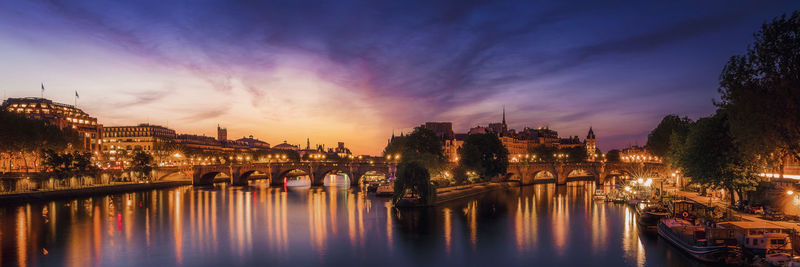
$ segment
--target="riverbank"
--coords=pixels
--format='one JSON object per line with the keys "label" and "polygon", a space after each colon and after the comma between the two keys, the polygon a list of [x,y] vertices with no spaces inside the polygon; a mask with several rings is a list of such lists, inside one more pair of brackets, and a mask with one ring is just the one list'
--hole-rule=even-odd
{"label": "riverbank", "polygon": [[27,202],[46,201],[64,198],[87,197],[91,196],[117,193],[141,191],[181,186],[188,185],[192,185],[191,181],[169,181],[145,183],[116,184],[114,185],[103,185],[81,188],[46,191],[29,192],[13,194],[8,194],[0,195],[0,205],[7,204]]}
{"label": "riverbank", "polygon": [[699,193],[679,190],[678,188],[665,186],[665,189],[675,191],[677,196],[682,197],[688,200],[704,206],[719,207],[731,210],[734,214],[737,217],[744,221],[754,222],[762,224],[766,226],[769,225],[780,228],[791,229],[800,232],[800,224],[786,221],[773,221],[762,218],[755,214],[744,213],[734,209],[730,209],[729,204],[725,201],[715,198],[711,198],[707,196],[700,196]]}

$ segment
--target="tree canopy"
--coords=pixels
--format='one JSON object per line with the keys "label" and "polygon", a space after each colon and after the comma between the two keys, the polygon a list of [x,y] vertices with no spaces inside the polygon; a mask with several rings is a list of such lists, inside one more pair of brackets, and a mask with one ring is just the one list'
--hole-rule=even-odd
{"label": "tree canopy", "polygon": [[611,150],[610,149],[606,155],[606,160],[609,162],[620,162],[621,158],[620,155],[620,150],[614,149]]}
{"label": "tree canopy", "polygon": [[680,136],[686,136],[693,121],[686,117],[681,118],[677,115],[671,114],[663,118],[656,128],[655,128],[649,133],[646,146],[648,152],[652,153],[652,154],[661,158],[665,158],[669,154],[671,143],[670,144],[672,134],[677,134]]}
{"label": "tree canopy", "polygon": [[412,133],[404,136],[396,137],[388,144],[384,150],[384,156],[389,155],[401,155],[401,162],[417,161],[428,169],[429,173],[438,173],[442,171],[445,166],[446,160],[443,150],[441,138],[436,135],[434,131],[420,127],[416,127]]}
{"label": "tree canopy", "polygon": [[462,146],[458,151],[459,155],[459,165],[469,170],[474,170],[482,177],[486,179],[502,174],[506,173],[508,166],[508,151],[496,135],[488,133],[489,134],[472,134],[467,136]]}
{"label": "tree canopy", "polygon": [[139,177],[149,179],[151,176],[152,167],[153,163],[153,157],[149,154],[143,151],[136,151],[131,162],[131,171]]}
{"label": "tree canopy", "polygon": [[559,153],[559,149],[553,146],[543,145],[539,145],[529,149],[529,152],[534,155],[537,161],[552,162],[556,160],[555,154]]}
{"label": "tree canopy", "polygon": [[53,150],[57,152],[63,151],[70,147],[75,148],[82,148],[82,139],[79,134],[70,128],[61,129],[57,126],[42,120],[28,118],[22,115],[5,111],[0,111],[0,156],[9,160],[13,158],[21,160],[27,172],[30,165],[35,165],[42,157],[41,153],[45,150]]}
{"label": "tree canopy", "polygon": [[727,115],[722,111],[718,111],[714,116],[703,118],[697,121],[688,134],[685,147],[681,154],[679,165],[686,176],[691,177],[693,183],[714,188],[726,188],[731,195],[731,204],[734,203],[734,192],[750,189],[756,184],[759,167],[757,161],[752,155],[745,153],[738,149],[728,129]]}
{"label": "tree canopy", "polygon": [[755,40],[744,55],[732,56],[724,68],[720,77],[721,102],[716,103],[730,115],[730,129],[743,150],[770,160],[773,164],[782,164],[783,157],[788,155],[800,160],[800,111],[800,44],[800,12],[796,11],[789,16],[783,15],[763,25],[754,36]]}
{"label": "tree canopy", "polygon": [[432,204],[435,197],[435,190],[430,182],[430,175],[427,169],[418,161],[408,161],[406,162],[401,162],[397,168],[397,178],[394,182],[394,198],[395,204],[401,198],[405,196],[407,191],[409,191],[413,197],[418,197],[426,204]]}

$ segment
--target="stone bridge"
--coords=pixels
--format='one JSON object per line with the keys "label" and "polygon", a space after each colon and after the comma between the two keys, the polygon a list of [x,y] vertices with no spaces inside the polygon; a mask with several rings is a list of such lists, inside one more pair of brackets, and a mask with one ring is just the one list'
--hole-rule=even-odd
{"label": "stone bridge", "polygon": [[301,171],[310,177],[312,186],[318,186],[323,184],[324,177],[330,174],[346,174],[352,185],[357,185],[362,177],[370,171],[386,175],[387,177],[394,176],[396,169],[396,164],[390,163],[346,163],[324,162],[283,162],[279,163],[253,163],[214,165],[190,166],[186,171],[191,174],[193,185],[209,185],[213,183],[214,177],[220,174],[224,174],[230,177],[231,184],[236,185],[246,185],[251,176],[257,172],[266,175],[272,185],[277,185],[283,184],[285,178],[293,171]]}
{"label": "stone bridge", "polygon": [[597,162],[575,163],[547,162],[523,162],[519,163],[510,163],[508,167],[506,178],[510,180],[515,180],[525,185],[529,184],[544,183],[555,183],[559,185],[563,185],[570,181],[594,181],[599,184],[603,184],[611,180],[609,178],[625,175],[633,177],[666,177],[666,169],[663,164],[657,163],[629,163],[621,162],[617,163]]}

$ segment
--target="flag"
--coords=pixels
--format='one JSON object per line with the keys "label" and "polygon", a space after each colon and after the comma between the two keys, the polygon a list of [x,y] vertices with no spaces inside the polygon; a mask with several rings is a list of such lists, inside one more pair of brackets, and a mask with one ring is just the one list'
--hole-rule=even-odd
{"label": "flag", "polygon": [[41,84],[41,90],[43,93],[45,89],[42,82]]}
{"label": "flag", "polygon": [[77,91],[75,91],[75,97],[78,98],[79,98],[79,95]]}

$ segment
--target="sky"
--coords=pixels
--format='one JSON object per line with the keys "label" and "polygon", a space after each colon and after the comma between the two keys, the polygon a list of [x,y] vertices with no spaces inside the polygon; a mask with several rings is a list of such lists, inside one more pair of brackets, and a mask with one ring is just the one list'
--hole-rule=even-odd
{"label": "sky", "polygon": [[76,104],[106,126],[131,125],[145,122],[167,126],[179,132],[215,136],[217,124],[227,128],[229,139],[252,135],[275,145],[286,141],[291,144],[326,144],[327,148],[341,141],[357,154],[379,154],[393,133],[407,132],[426,121],[451,121],[457,134],[475,126],[500,121],[503,106],[510,128],[549,126],[563,136],[584,136],[592,126],[602,150],[645,144],[647,135],[665,114],[675,114],[697,118],[714,113],[713,99],[718,99],[718,77],[728,58],[745,52],[762,23],[800,8],[800,1],[782,1],[442,1],[233,1],[229,0],[155,1],[68,1],[0,0],[0,85],[5,97],[40,96],[42,82],[45,86],[44,97],[67,104],[75,103],[75,90],[81,95]]}

